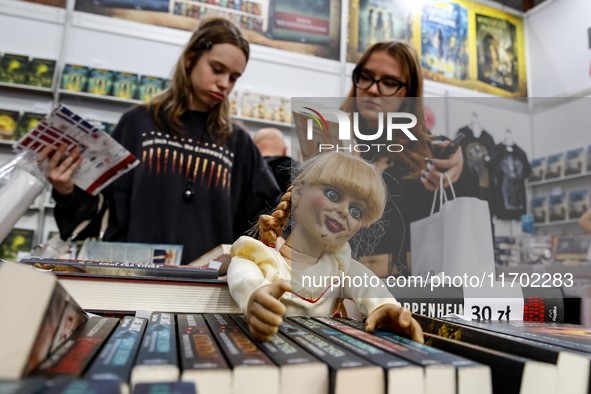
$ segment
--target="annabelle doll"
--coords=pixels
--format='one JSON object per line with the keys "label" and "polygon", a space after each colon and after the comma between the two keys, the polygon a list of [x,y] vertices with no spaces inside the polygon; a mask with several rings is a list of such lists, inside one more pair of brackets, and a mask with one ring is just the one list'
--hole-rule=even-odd
{"label": "annabelle doll", "polygon": [[[371,224],[381,217],[386,203],[386,192],[382,177],[376,167],[357,157],[337,152],[318,154],[302,164],[301,171],[271,216],[263,215],[259,220],[261,241],[244,236],[234,243],[231,250],[232,260],[228,270],[228,283],[231,294],[246,315],[251,334],[257,339],[267,341],[282,322],[282,315],[330,316],[337,298],[351,298],[363,313],[367,317],[366,329],[371,332],[376,325],[410,336],[418,342],[423,342],[422,330],[408,309],[401,307],[380,280],[366,267],[351,258],[351,249],[348,242],[360,228]],[[278,252],[274,245],[292,211],[296,224],[284,245]],[[336,281],[344,276],[352,280]]]}

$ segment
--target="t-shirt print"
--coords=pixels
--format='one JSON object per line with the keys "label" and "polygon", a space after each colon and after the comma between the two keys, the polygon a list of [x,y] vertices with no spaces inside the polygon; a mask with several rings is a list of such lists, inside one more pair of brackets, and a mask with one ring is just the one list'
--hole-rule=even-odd
{"label": "t-shirt print", "polygon": [[141,161],[143,170],[151,176],[161,177],[176,174],[196,186],[209,189],[218,189],[230,192],[231,176],[234,154],[224,147],[211,142],[197,141],[193,139],[174,136],[165,133],[152,131],[148,133],[142,133],[142,156]]}
{"label": "t-shirt print", "polygon": [[476,172],[478,174],[480,187],[484,188],[488,188],[490,186],[490,182],[489,171],[486,164],[486,158],[489,154],[488,149],[482,144],[476,141],[468,143],[466,150],[466,159],[471,168],[473,168]]}
{"label": "t-shirt print", "polygon": [[523,172],[524,167],[522,162],[512,155],[507,155],[501,159],[500,165],[503,175],[501,188],[505,210],[520,210],[524,209],[525,196],[523,195],[524,191],[523,184],[524,177]]}

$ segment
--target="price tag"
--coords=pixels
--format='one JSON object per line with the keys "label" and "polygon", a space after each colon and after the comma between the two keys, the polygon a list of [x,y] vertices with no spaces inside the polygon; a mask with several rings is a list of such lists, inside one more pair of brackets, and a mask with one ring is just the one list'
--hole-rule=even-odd
{"label": "price tag", "polygon": [[50,112],[51,107],[49,102],[34,102],[32,108],[32,112],[43,114]]}
{"label": "price tag", "polygon": [[503,288],[502,282],[494,282],[493,288],[488,280],[480,287],[464,287],[464,316],[467,318],[481,320],[498,320],[502,321],[515,320],[523,320],[524,304],[522,291],[520,286],[516,285],[512,288],[509,283],[505,283]]}
{"label": "price tag", "polygon": [[92,62],[92,67],[94,68],[101,69],[105,68],[105,61],[101,59],[94,59]]}
{"label": "price tag", "polygon": [[561,195],[562,193],[562,187],[558,186],[554,187],[553,188],[551,194],[553,196]]}

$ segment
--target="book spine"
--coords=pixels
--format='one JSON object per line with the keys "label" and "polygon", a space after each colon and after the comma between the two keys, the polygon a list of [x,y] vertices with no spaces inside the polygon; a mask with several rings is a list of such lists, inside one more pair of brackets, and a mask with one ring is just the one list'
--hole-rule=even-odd
{"label": "book spine", "polygon": [[43,393],[46,394],[90,394],[88,393],[97,394],[120,394],[121,390],[119,383],[113,380],[81,380],[59,379],[54,381],[48,390]]}
{"label": "book spine", "polygon": [[126,316],[109,340],[99,355],[94,361],[85,376],[88,379],[116,379],[123,383],[127,383],[129,381],[131,370],[147,325],[147,319],[136,317]]}
{"label": "book spine", "polygon": [[[429,346],[424,345],[407,338],[392,333],[374,329],[373,334],[398,345],[414,349],[415,351],[422,352],[430,358],[435,360],[442,364],[456,367],[473,366],[477,365],[477,364],[468,359],[445,352]],[[364,324],[355,320],[346,318],[335,318],[339,321],[361,330],[365,330]]]}
{"label": "book spine", "polygon": [[223,355],[205,321],[202,315],[190,314],[178,314],[177,319],[181,366],[183,371],[188,370],[207,370],[228,369],[228,366]]}
{"label": "book spine", "polygon": [[524,306],[523,321],[541,321],[564,322],[564,318],[565,316],[563,294],[560,288],[540,288],[524,287],[522,288],[524,299]]}
{"label": "book spine", "polygon": [[340,346],[351,351],[355,354],[378,365],[387,370],[391,368],[407,367],[411,365],[409,362],[393,355],[383,351],[375,346],[327,326],[308,317],[290,317],[289,320],[298,324],[303,327],[320,336],[331,341]]}
{"label": "book spine", "polygon": [[320,361],[311,355],[301,347],[290,340],[280,333],[271,336],[271,341],[267,342],[260,342],[251,337],[249,333],[249,328],[244,315],[232,315],[233,319],[267,356],[279,366],[300,364],[317,363]]}
{"label": "book spine", "polygon": [[115,328],[118,323],[118,319],[108,318],[93,317],[78,330],[31,374],[52,377],[59,375],[65,375],[75,377],[79,376],[83,373]]}
{"label": "book spine", "polygon": [[154,394],[156,393],[163,394],[169,393],[174,394],[197,394],[197,389],[194,383],[181,381],[177,381],[175,382],[149,383],[139,383],[134,387],[133,394]]}
{"label": "book spine", "polygon": [[254,366],[259,365],[274,366],[273,362],[265,355],[231,318],[228,314],[205,314],[204,317],[210,329],[233,368],[239,366],[245,365]]}
{"label": "book spine", "polygon": [[167,313],[153,313],[148,324],[135,365],[173,365],[178,367],[174,315]]}

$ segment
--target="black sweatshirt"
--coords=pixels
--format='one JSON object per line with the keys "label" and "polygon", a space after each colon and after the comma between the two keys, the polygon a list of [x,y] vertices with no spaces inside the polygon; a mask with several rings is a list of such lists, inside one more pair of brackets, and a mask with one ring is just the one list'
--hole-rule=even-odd
{"label": "black sweatshirt", "polygon": [[[158,127],[148,109],[143,106],[130,110],[122,116],[112,136],[141,161],[139,166],[117,180],[103,192],[111,208],[109,225],[103,240],[108,241],[171,244],[183,245],[182,264],[187,264],[222,243],[231,243],[251,228],[260,214],[269,212],[280,202],[281,192],[265,161],[247,133],[235,124],[229,141],[221,146],[217,145],[207,131],[207,112],[187,111],[181,118],[186,133],[178,137]],[[77,188],[73,195],[65,196],[53,192],[56,203],[55,216],[62,238],[66,239],[78,223],[87,218],[96,217],[93,227],[80,236],[86,236],[98,227],[97,206],[98,199]],[[192,185],[194,193],[192,200],[188,202],[183,199],[183,194]]]}

